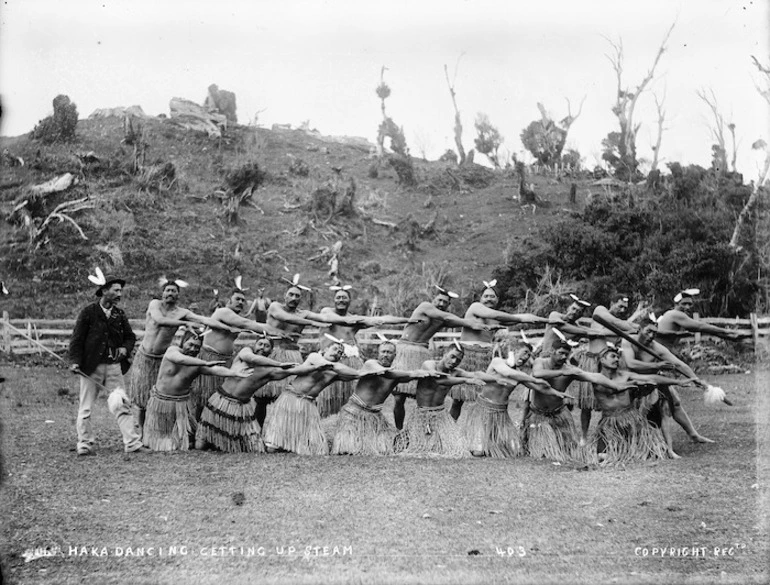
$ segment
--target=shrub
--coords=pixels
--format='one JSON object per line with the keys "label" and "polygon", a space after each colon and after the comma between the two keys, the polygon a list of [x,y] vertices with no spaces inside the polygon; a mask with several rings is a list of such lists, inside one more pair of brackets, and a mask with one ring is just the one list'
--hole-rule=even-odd
{"label": "shrub", "polygon": [[296,176],[303,177],[308,177],[310,173],[310,169],[307,163],[302,159],[298,158],[294,158],[289,166],[289,173]]}
{"label": "shrub", "polygon": [[588,205],[581,215],[566,218],[540,231],[541,244],[529,243],[506,250],[506,265],[495,272],[502,291],[501,302],[511,304],[525,297],[527,291],[536,289],[545,267],[551,267],[561,279],[582,283],[579,293],[595,302],[607,302],[611,292],[616,290],[635,291],[640,298],[649,298],[661,306],[669,306],[672,296],[683,287],[697,287],[704,291],[705,312],[711,316],[744,315],[753,310],[758,289],[756,281],[757,255],[737,252],[728,245],[734,222],[735,211],[716,190],[714,173],[696,167],[686,167],[673,163],[668,195],[652,203],[631,208],[604,201]]}
{"label": "shrub", "polygon": [[76,104],[73,103],[68,96],[60,94],[53,101],[53,107],[54,111],[53,115],[45,118],[38,123],[33,130],[33,138],[40,140],[44,143],[48,144],[58,142],[65,142],[72,141],[75,137],[75,133],[78,120],[78,114]]}

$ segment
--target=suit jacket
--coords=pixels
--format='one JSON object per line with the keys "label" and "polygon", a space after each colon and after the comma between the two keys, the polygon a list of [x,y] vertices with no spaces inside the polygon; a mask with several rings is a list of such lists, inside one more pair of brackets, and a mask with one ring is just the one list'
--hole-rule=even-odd
{"label": "suit jacket", "polygon": [[109,320],[97,301],[85,307],[78,316],[69,345],[69,355],[71,362],[77,364],[84,374],[89,375],[95,371],[99,364],[109,362],[109,352],[123,346],[126,350],[126,358],[120,362],[122,373],[126,373],[130,366],[130,358],[136,341],[136,337],[123,310],[113,306]]}

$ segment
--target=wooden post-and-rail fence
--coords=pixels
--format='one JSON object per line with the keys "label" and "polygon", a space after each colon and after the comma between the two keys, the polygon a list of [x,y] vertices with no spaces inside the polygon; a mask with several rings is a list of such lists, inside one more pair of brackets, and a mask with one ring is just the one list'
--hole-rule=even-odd
{"label": "wooden post-and-rail fence", "polygon": [[[75,323],[75,319],[11,319],[7,312],[3,312],[3,316],[0,322],[0,353],[19,355],[47,353],[43,347],[65,358],[69,342]],[[770,337],[770,317],[759,318],[753,313],[750,319],[704,318],[704,322],[721,327],[736,329],[747,337],[748,342],[754,341],[755,348],[760,337]],[[377,335],[379,333],[390,339],[398,339],[401,334],[401,327],[395,326],[388,329],[363,329],[357,336],[359,344],[364,349],[371,345],[377,345],[380,341]],[[320,332],[317,328],[307,327],[298,343],[311,351],[317,348]],[[460,330],[445,329],[436,334],[432,342],[433,347],[444,347],[460,336]],[[544,328],[538,329],[526,329],[526,334],[533,344],[537,344],[544,336]],[[243,333],[236,339],[236,347],[240,348],[253,342],[256,337],[253,333]],[[144,319],[129,319],[131,326],[140,341],[143,336]],[[688,338],[697,342],[702,337],[710,338],[706,335],[696,334]],[[582,319],[579,323],[586,326],[590,324],[590,319]],[[178,331],[176,341],[181,340],[182,332]]]}

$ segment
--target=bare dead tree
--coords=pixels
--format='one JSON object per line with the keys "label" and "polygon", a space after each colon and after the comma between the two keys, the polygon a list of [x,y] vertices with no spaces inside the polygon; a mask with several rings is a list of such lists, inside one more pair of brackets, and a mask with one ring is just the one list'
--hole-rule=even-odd
{"label": "bare dead tree", "polygon": [[[745,226],[757,205],[768,181],[768,176],[770,176],[770,149],[764,140],[757,140],[751,147],[756,150],[764,150],[765,156],[763,167],[756,182],[749,198],[740,213],[737,219],[732,236],[729,243],[730,247],[736,250],[740,248],[738,242]],[[764,87],[757,86],[758,91],[770,106],[770,68],[761,64],[756,57],[752,56],[752,60],[762,76]]]}
{"label": "bare dead tree", "polygon": [[638,100],[654,77],[655,71],[664,52],[668,41],[675,25],[675,22],[667,31],[659,47],[651,67],[643,79],[634,90],[630,90],[623,82],[624,53],[622,39],[616,42],[606,38],[613,50],[611,54],[605,54],[615,71],[617,82],[617,91],[616,102],[612,109],[619,121],[620,129],[619,151],[621,162],[629,178],[635,174],[638,164],[636,157],[636,136],[641,124],[635,123],[634,115]]}
{"label": "bare dead tree", "polygon": [[455,83],[460,60],[464,54],[461,54],[456,63],[454,74],[452,81],[450,83],[447,64],[444,65],[445,75],[455,112],[455,118],[454,133],[455,143],[458,151],[459,161],[460,166],[466,162],[466,154],[462,142],[462,126],[460,112],[457,106],[455,87]]}
{"label": "bare dead tree", "polygon": [[653,158],[650,173],[656,171],[660,160],[659,156],[663,133],[667,128],[664,127],[666,113],[664,109],[665,99],[665,91],[662,99],[659,100],[657,95],[653,94],[656,106],[658,116],[657,125],[657,137],[655,145],[653,147]]}
{"label": "bare dead tree", "polygon": [[724,117],[721,113],[717,99],[713,89],[706,90],[702,89],[697,91],[698,96],[708,107],[713,117],[713,123],[709,126],[712,136],[715,141],[714,148],[714,161],[717,171],[723,173],[728,170],[727,161],[727,153],[725,137],[725,129],[726,125]]}
{"label": "bare dead tree", "polygon": [[[559,125],[567,134],[571,126],[577,119],[581,115],[583,106],[587,96],[584,95],[580,103],[579,109],[575,115],[572,114],[571,109],[571,104],[569,98],[565,98],[567,104],[568,112],[567,116],[562,119],[559,123]],[[566,140],[566,133],[565,138]]]}
{"label": "bare dead tree", "polygon": [[737,159],[737,147],[735,133],[735,124],[731,122],[728,126],[728,129],[730,132],[732,140],[732,146],[731,169],[733,173],[737,173],[737,165],[736,167]]}

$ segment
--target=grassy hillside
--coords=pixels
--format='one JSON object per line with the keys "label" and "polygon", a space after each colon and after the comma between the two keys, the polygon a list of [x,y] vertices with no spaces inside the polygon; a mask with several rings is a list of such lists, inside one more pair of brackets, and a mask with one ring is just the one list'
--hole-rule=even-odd
{"label": "grassy hillside", "polygon": [[[445,163],[415,161],[418,185],[403,188],[391,167],[378,167],[362,141],[329,138],[299,130],[273,130],[235,126],[221,140],[181,128],[168,119],[152,118],[145,121],[145,157],[135,156],[135,146],[125,144],[122,118],[80,120],[75,143],[46,146],[28,136],[2,139],[2,147],[26,164],[12,167],[5,155],[0,173],[0,257],[0,276],[12,293],[0,301],[14,318],[70,317],[92,297],[93,288],[85,277],[95,265],[122,274],[129,282],[123,299],[130,316],[139,317],[156,290],[155,280],[164,273],[188,280],[192,286],[183,293],[183,304],[207,305],[214,288],[225,291],[239,273],[251,291],[262,285],[271,298],[280,298],[285,287],[281,279],[299,271],[303,283],[315,287],[315,298],[308,301],[318,308],[329,301],[329,248],[341,240],[339,278],[355,286],[354,309],[363,312],[374,299],[389,313],[407,313],[438,279],[464,295],[454,309],[461,311],[482,282],[537,229],[576,207],[567,204],[570,183],[532,176],[539,197],[550,202],[552,207],[523,210],[515,200],[517,178],[512,172],[495,172],[478,165],[461,168]],[[266,174],[264,182],[240,208],[236,226],[225,222],[221,197],[227,173],[255,161]],[[18,211],[11,221],[13,208],[26,199],[35,227],[60,203],[86,197],[93,208],[71,214],[89,240],[83,240],[70,221],[51,221],[43,236],[33,240]],[[313,192],[325,186],[342,191],[352,178],[355,184],[354,215],[329,217],[325,211],[312,212]],[[68,172],[78,177],[78,184],[61,193],[30,199],[28,188]],[[171,172],[160,182],[151,172],[164,167]],[[82,157],[91,151],[97,159]],[[579,184],[580,195],[588,188]]]}

